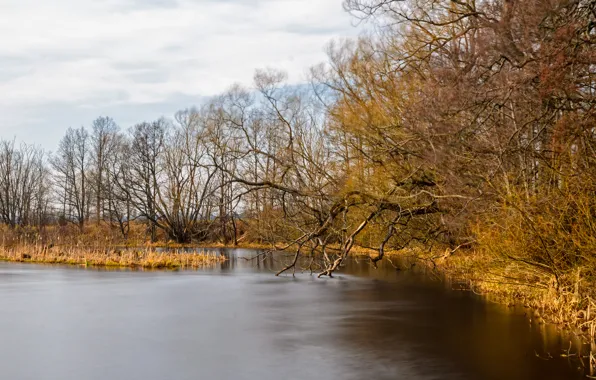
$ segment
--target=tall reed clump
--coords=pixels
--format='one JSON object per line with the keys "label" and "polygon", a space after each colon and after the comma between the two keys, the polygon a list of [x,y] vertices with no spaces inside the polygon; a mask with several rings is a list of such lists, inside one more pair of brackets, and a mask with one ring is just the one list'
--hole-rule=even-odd
{"label": "tall reed clump", "polygon": [[190,253],[181,251],[161,252],[151,248],[147,249],[133,249],[89,248],[73,246],[61,246],[53,247],[31,244],[28,245],[0,246],[0,260],[4,261],[77,265],[88,266],[123,267],[153,269],[194,269],[212,265],[225,261],[225,257],[203,251]]}

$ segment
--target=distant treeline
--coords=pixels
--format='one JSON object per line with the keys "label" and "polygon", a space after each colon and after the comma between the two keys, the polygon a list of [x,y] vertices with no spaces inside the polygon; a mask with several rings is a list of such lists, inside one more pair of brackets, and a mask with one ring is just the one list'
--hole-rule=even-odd
{"label": "distant treeline", "polygon": [[155,241],[157,230],[178,243],[216,239],[228,242],[239,240],[238,219],[244,224],[243,238],[276,242],[300,253],[322,252],[321,273],[328,276],[338,269],[354,245],[374,248],[382,258],[385,251],[415,245],[419,247],[474,248],[487,254],[517,280],[559,288],[576,287],[579,277],[596,280],[596,2],[584,0],[524,1],[517,0],[405,1],[345,0],[344,7],[356,17],[376,26],[369,36],[329,45],[327,62],[311,69],[309,85],[289,86],[283,73],[271,70],[257,71],[252,88],[235,87],[195,109],[180,111],[171,119],[160,119],[121,130],[111,118],[100,117],[87,128],[69,129],[51,156],[31,146],[2,142],[0,157],[0,215],[8,226],[74,223],[83,231],[89,223],[109,223],[126,238],[132,219],[146,223],[149,237]]}

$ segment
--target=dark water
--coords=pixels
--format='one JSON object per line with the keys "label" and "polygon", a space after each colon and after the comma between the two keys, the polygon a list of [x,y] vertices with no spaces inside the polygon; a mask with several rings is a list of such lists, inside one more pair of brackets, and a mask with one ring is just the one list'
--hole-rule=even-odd
{"label": "dark water", "polygon": [[[164,379],[471,379],[582,379],[577,363],[558,357],[569,340],[547,327],[531,326],[522,314],[482,300],[470,293],[449,290],[439,282],[408,272],[397,272],[388,264],[375,271],[367,262],[351,262],[337,279],[317,279],[307,274],[277,277],[271,272],[281,262],[268,260],[260,264],[236,258],[254,253],[240,250],[230,253],[231,260],[213,269],[195,272],[130,272],[0,263],[0,379],[139,379],[143,380]],[[544,360],[550,353],[555,359]]]}

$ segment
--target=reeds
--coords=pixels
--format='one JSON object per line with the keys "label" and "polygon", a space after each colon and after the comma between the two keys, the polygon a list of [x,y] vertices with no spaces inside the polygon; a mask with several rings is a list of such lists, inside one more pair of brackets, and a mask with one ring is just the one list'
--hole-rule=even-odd
{"label": "reeds", "polygon": [[73,246],[63,246],[51,247],[39,245],[17,245],[9,247],[0,246],[0,261],[58,264],[109,267],[123,267],[153,269],[194,269],[208,266],[225,261],[225,257],[204,251],[192,252],[182,252],[177,250],[164,252],[160,252],[152,248],[144,249],[89,248]]}

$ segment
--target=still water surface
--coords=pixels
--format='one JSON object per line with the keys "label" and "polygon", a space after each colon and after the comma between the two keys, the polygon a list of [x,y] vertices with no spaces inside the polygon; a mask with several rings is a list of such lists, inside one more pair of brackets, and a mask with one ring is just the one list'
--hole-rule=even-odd
{"label": "still water surface", "polygon": [[0,263],[0,378],[9,380],[120,379],[162,380],[171,379],[276,379],[493,379],[528,380],[581,379],[576,363],[560,358],[544,360],[536,356],[558,355],[569,340],[546,327],[531,326],[522,314],[482,300],[470,293],[450,290],[439,282],[410,272],[399,272],[386,263],[377,270],[364,261],[353,262],[335,279],[317,279],[307,273],[277,277],[272,272],[281,260],[258,263],[237,258],[255,255],[249,250],[226,251],[231,260],[214,268],[193,272],[136,272]]}

